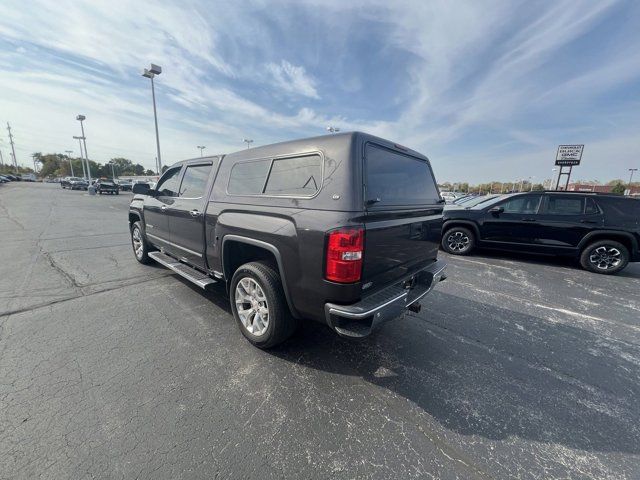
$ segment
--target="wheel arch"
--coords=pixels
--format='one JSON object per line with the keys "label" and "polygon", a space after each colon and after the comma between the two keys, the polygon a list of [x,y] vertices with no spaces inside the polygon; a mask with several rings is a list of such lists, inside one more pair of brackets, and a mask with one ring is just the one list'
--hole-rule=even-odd
{"label": "wheel arch", "polygon": [[292,315],[298,319],[299,315],[292,302],[283,265],[282,257],[277,247],[269,243],[255,239],[232,234],[227,234],[222,239],[222,244],[221,251],[223,275],[227,285],[227,289],[230,288],[231,280],[236,269],[240,266],[251,261],[262,260],[272,260],[279,273],[286,301]]}
{"label": "wheel arch", "polygon": [[141,215],[138,211],[130,210],[128,215],[129,223],[130,226],[137,221],[142,221],[142,217]]}
{"label": "wheel arch", "polygon": [[444,236],[445,232],[454,227],[470,227],[475,235],[476,237],[476,242],[480,241],[480,235],[479,228],[476,223],[470,220],[463,220],[453,219],[451,220],[445,220],[442,227],[442,235]]}
{"label": "wheel arch", "polygon": [[597,241],[606,240],[611,240],[616,241],[624,245],[628,250],[631,258],[637,250],[638,246],[636,239],[630,233],[612,230],[603,230],[588,233],[580,242],[578,246],[578,250],[580,253],[589,245]]}

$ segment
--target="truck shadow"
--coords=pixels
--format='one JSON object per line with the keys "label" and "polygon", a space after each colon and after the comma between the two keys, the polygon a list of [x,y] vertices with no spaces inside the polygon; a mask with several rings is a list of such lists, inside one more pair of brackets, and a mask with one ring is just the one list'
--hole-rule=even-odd
{"label": "truck shadow", "polygon": [[633,342],[633,335],[622,340],[564,323],[556,318],[541,318],[435,291],[419,315],[411,314],[387,325],[375,336],[363,341],[355,342],[340,338],[323,326],[308,323],[290,342],[268,352],[279,359],[318,371],[357,377],[409,400],[447,429],[466,436],[481,436],[494,441],[517,437],[538,442],[557,444],[586,451],[640,453],[640,346]]}

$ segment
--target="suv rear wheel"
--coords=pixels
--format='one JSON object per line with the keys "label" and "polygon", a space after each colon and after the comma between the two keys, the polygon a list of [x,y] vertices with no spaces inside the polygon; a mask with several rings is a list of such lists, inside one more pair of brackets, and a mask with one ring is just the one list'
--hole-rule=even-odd
{"label": "suv rear wheel", "polygon": [[292,335],[296,327],[296,322],[289,312],[281,282],[280,276],[272,266],[264,262],[252,262],[243,265],[237,269],[232,278],[230,292],[230,303],[233,314],[243,335],[253,344],[260,348],[270,348],[283,342]]}
{"label": "suv rear wheel", "polygon": [[472,231],[464,227],[453,227],[446,231],[442,238],[441,243],[443,249],[448,253],[456,255],[467,255],[472,251],[475,245],[475,236]]}
{"label": "suv rear wheel", "polygon": [[622,244],[612,240],[601,240],[588,245],[583,251],[580,257],[581,266],[585,269],[596,273],[607,274],[613,274],[618,272],[625,268],[629,261],[629,250]]}

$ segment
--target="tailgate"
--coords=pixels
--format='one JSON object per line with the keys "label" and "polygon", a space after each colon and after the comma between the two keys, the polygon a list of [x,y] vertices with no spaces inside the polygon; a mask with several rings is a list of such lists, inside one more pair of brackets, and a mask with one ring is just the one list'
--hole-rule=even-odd
{"label": "tailgate", "polygon": [[400,214],[396,212],[377,212],[368,214],[365,224],[365,249],[362,279],[363,285],[372,284],[368,288],[380,288],[423,268],[436,260],[439,246],[442,221],[441,209],[417,210]]}
{"label": "tailgate", "polygon": [[363,288],[374,290],[389,284],[425,267],[436,260],[440,241],[443,206],[429,162],[426,158],[369,142],[365,148],[364,162],[365,180],[365,199],[366,205],[364,262],[362,276]]}

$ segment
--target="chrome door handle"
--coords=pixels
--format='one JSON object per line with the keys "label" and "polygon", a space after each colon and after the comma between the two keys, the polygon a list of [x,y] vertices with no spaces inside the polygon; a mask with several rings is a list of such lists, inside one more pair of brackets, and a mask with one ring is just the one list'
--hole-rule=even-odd
{"label": "chrome door handle", "polygon": [[161,211],[163,212],[167,210],[167,206],[166,205],[162,205],[161,207]]}
{"label": "chrome door handle", "polygon": [[200,212],[196,209],[194,209],[189,212],[191,216],[195,218],[196,217],[200,216]]}

